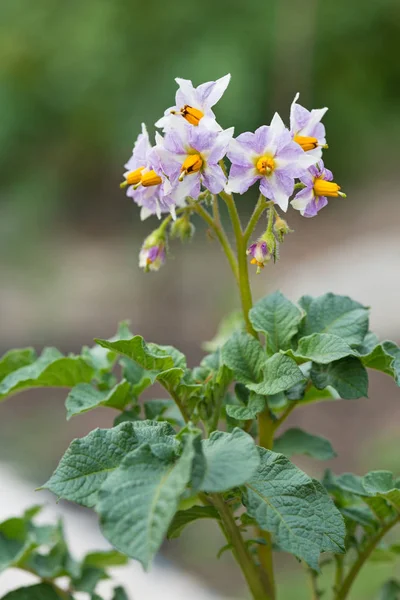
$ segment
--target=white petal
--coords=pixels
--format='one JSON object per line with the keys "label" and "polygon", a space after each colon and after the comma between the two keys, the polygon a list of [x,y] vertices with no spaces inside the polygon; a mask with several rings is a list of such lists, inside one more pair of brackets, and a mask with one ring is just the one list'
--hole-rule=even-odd
{"label": "white petal", "polygon": [[[226,90],[229,84],[231,76],[229,73],[221,78],[215,81],[213,86],[211,88],[210,92],[204,100],[204,107],[211,107],[215,105],[221,98]],[[196,89],[201,93],[202,89],[201,91],[202,86],[200,86]]]}

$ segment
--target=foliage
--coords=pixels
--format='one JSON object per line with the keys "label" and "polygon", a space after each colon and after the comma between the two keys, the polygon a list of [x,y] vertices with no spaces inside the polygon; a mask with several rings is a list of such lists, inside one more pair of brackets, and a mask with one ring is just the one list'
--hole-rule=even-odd
{"label": "foliage", "polygon": [[[76,592],[87,592],[91,597],[101,598],[96,593],[98,584],[103,580],[109,578],[108,568],[126,564],[128,558],[115,550],[93,552],[86,555],[82,560],[78,561],[71,556],[64,534],[63,523],[59,522],[55,524],[38,524],[35,518],[41,510],[41,506],[35,506],[26,511],[21,517],[14,517],[0,523],[0,573],[8,568],[16,568],[30,573],[36,576],[42,582],[30,586],[17,589],[5,595],[2,600],[74,600]],[[114,598],[116,600],[126,592],[121,588],[116,588]],[[67,583],[67,587],[62,587],[57,583],[60,577]]]}

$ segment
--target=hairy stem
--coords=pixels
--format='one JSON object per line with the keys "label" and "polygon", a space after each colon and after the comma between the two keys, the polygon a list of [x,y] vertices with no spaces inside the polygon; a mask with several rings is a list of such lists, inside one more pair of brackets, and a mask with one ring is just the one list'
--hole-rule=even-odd
{"label": "hairy stem", "polygon": [[291,402],[281,415],[273,424],[273,431],[277,430],[290,415],[296,407],[298,405],[298,401],[291,401]]}
{"label": "hairy stem", "polygon": [[340,589],[335,591],[335,600],[345,600],[347,597],[353,584],[361,569],[383,537],[390,529],[400,521],[400,514],[385,525],[382,529],[373,536],[366,545],[363,551],[360,552],[357,559],[353,564],[344,580]]}
{"label": "hairy stem", "polygon": [[223,230],[221,225],[217,224],[210,214],[199,204],[192,203],[191,205],[193,209],[208,225],[216,235],[226,255],[230,265],[233,273],[237,282],[239,282],[238,264],[231,246],[227,237]]}
{"label": "hairy stem", "polygon": [[244,244],[245,242],[246,246],[262,214],[265,210],[267,208],[268,204],[264,196],[261,193],[252,215],[245,230],[243,235],[244,239]]}
{"label": "hairy stem", "polygon": [[229,507],[220,495],[212,493],[211,498],[212,502],[220,514],[222,523],[222,527],[228,542],[232,545],[232,551],[237,561],[240,566],[254,600],[273,600],[274,596],[271,592],[270,586],[267,579],[263,578],[263,574],[255,564],[251,556],[239,529],[236,524],[234,517]]}
{"label": "hairy stem", "polygon": [[232,195],[222,192],[221,191],[220,196],[226,203],[233,227],[236,243],[239,274],[239,279],[238,283],[241,300],[243,315],[248,332],[254,336],[258,337],[249,319],[249,312],[252,307],[252,297],[248,273],[248,267],[246,251],[246,246],[243,235],[239,215]]}

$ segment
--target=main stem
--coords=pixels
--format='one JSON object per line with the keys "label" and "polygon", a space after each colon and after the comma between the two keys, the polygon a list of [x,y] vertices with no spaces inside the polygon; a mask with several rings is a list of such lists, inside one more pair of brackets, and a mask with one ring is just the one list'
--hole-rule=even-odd
{"label": "main stem", "polygon": [[[249,231],[255,228],[254,212],[245,233],[243,233],[237,209],[233,197],[222,191],[220,195],[226,203],[232,223],[236,241],[237,256],[239,273],[238,282],[243,314],[247,330],[254,337],[258,338],[257,332],[255,331],[249,318],[249,312],[253,305],[248,269],[248,263],[246,251],[246,244],[248,240]],[[271,600],[275,600],[275,586],[272,547],[272,542],[270,533],[260,529],[259,534],[264,540],[266,544],[260,544],[259,551],[259,559],[269,583],[270,593]],[[259,415],[259,443],[261,447],[271,449],[273,444],[273,422],[269,413],[268,408],[264,412]],[[259,217],[262,213],[261,208],[264,199],[260,198],[256,213]]]}
{"label": "main stem", "polygon": [[229,507],[220,495],[212,493],[211,498],[212,502],[217,509],[221,517],[222,525],[223,529],[228,541],[232,546],[233,553],[243,573],[254,600],[272,600],[274,596],[270,589],[269,581],[264,579],[259,569],[255,564],[244,541],[240,531],[237,526],[233,515]]}

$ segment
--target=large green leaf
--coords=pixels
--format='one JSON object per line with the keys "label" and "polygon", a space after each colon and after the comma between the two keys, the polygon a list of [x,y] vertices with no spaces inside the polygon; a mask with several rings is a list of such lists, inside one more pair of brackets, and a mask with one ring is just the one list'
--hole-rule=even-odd
{"label": "large green leaf", "polygon": [[10,373],[14,371],[30,364],[36,360],[36,354],[33,348],[25,348],[21,349],[10,350],[0,358],[0,382],[6,376]]}
{"label": "large green leaf", "polygon": [[80,356],[71,356],[65,357],[59,351],[54,348],[46,348],[37,360],[10,373],[4,378],[0,384],[0,400],[18,392],[33,387],[73,387],[79,383],[86,382],[90,382],[94,373],[93,369]]}
{"label": "large green leaf", "polygon": [[260,459],[253,438],[239,428],[235,428],[231,433],[227,433],[219,431],[213,432],[210,437],[202,441],[202,447],[205,459],[205,471],[199,488],[207,492],[221,492],[242,485],[249,480],[260,463]]}
{"label": "large green leaf", "polygon": [[266,360],[266,355],[259,341],[249,334],[244,332],[236,332],[225,344],[222,349],[222,362],[232,370],[237,380],[245,384],[260,381],[261,370]]}
{"label": "large green leaf", "polygon": [[43,583],[40,584],[24,587],[18,589],[10,592],[3,597],[2,600],[62,600],[73,599],[70,595],[65,592],[61,596],[51,584]]}
{"label": "large green leaf", "polygon": [[178,538],[181,534],[184,528],[189,524],[200,519],[219,519],[219,512],[212,506],[198,506],[196,505],[186,510],[181,510],[176,513],[169,527],[167,534],[168,539]]}
{"label": "large green leaf", "polygon": [[100,339],[95,339],[96,343],[103,347],[116,352],[130,359],[135,361],[146,370],[150,370],[163,371],[171,368],[175,366],[185,368],[186,364],[184,356],[177,350],[170,346],[162,346],[152,343],[146,343],[142,336],[137,335],[128,340],[122,340],[112,341]]}
{"label": "large green leaf", "polygon": [[112,471],[116,469],[127,454],[142,444],[147,443],[156,444],[160,442],[174,444],[173,436],[175,432],[169,424],[149,421],[130,421],[122,423],[113,429],[96,429],[82,439],[77,439],[72,442],[50,479],[43,487],[48,489],[61,498],[76,502],[85,506],[92,507],[96,504],[99,489]]}
{"label": "large green leaf", "polygon": [[271,355],[282,349],[285,350],[290,347],[291,340],[297,333],[303,315],[300,309],[286,298],[281,292],[278,291],[265,297],[256,303],[249,313],[249,317],[255,330],[264,333],[266,337],[268,354]]}
{"label": "large green leaf", "polygon": [[101,489],[97,509],[101,518],[101,524],[104,535],[118,550],[140,561],[146,569],[162,543],[172,519],[176,512],[180,497],[190,480],[192,463],[194,455],[193,445],[190,439],[186,444],[180,459],[162,458],[154,453],[149,445],[145,445],[127,455],[120,466],[107,480]]}
{"label": "large green leaf", "polygon": [[302,329],[302,335],[306,336],[316,333],[320,333],[331,334],[339,337],[350,345],[358,345],[362,343],[368,331],[368,309],[360,304],[346,296],[336,295],[329,293],[322,296],[315,298],[308,297],[306,304],[306,315]]}
{"label": "large green leaf", "polygon": [[335,335],[315,333],[309,336],[301,338],[295,351],[287,351],[288,354],[293,356],[301,361],[311,361],[322,364],[327,364],[348,356],[355,356],[356,352],[342,339]]}
{"label": "large green leaf", "polygon": [[67,411],[67,417],[68,421],[73,416],[89,411],[98,407],[103,406],[123,410],[128,403],[132,400],[131,385],[128,381],[122,380],[110,390],[101,391],[89,384],[80,384],[74,387],[70,392],[67,397],[65,404]]}
{"label": "large green leaf", "polygon": [[261,395],[273,395],[289,389],[304,379],[304,375],[293,359],[283,354],[277,353],[268,359],[265,363],[262,372],[262,380],[258,383],[248,383],[246,387]]}
{"label": "large green leaf", "polygon": [[274,440],[273,451],[281,453],[290,458],[292,455],[307,455],[320,460],[328,460],[337,456],[330,442],[325,438],[307,433],[299,428],[292,428],[284,432],[281,436]]}
{"label": "large green leaf", "polygon": [[347,357],[340,360],[325,365],[319,364],[313,364],[311,371],[311,379],[317,389],[323,389],[329,386],[334,387],[342,399],[356,399],[368,396],[368,375],[366,369],[358,358],[352,357]]}
{"label": "large green leaf", "polygon": [[306,561],[313,569],[318,570],[318,560],[321,552],[328,551],[339,553],[344,551],[345,528],[343,518],[320,483],[312,479],[290,462],[284,455],[259,448],[261,464],[251,479],[246,483],[247,493],[245,500],[249,515],[255,518],[262,529],[272,532],[274,540],[280,548]]}

